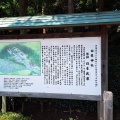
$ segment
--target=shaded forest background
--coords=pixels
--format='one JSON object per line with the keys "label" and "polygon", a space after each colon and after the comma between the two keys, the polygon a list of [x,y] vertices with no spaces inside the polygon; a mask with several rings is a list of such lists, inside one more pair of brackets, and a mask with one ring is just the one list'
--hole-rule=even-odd
{"label": "shaded forest background", "polygon": [[[62,14],[75,13],[93,12],[104,11],[113,11],[120,10],[120,0],[0,0],[0,17],[8,17],[25,16],[46,15]],[[57,111],[58,109],[61,110],[69,110],[71,114],[71,110],[89,111],[96,112],[97,110],[97,104],[96,102],[84,101],[70,100],[52,99],[32,98],[19,98],[7,97],[7,110],[10,111],[15,111],[19,110],[20,112],[24,112],[25,107],[28,103],[28,105],[32,104],[40,106],[41,113],[47,109],[51,109]],[[108,70],[109,90],[113,92],[114,96],[114,106],[115,110],[119,110],[120,108],[120,57],[120,26],[116,25],[115,25],[109,28],[109,44],[108,42],[109,53]],[[19,34],[18,30],[11,31],[3,30],[4,31],[0,31],[0,35]],[[58,33],[66,32],[62,29],[56,30],[57,29],[50,29],[45,32],[50,33],[60,32]],[[33,34],[36,33],[44,32],[40,29],[36,29],[38,30],[31,30],[28,32]],[[86,29],[82,27],[79,30],[84,32]],[[90,31],[92,29],[90,28],[86,30]],[[78,31],[78,29],[74,29],[74,31]]]}

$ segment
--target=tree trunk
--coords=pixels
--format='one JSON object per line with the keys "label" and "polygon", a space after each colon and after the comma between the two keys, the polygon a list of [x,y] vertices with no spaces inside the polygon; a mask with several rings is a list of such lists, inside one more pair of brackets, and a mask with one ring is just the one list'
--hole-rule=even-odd
{"label": "tree trunk", "polygon": [[23,16],[27,15],[27,8],[28,0],[21,0],[19,1],[20,3],[20,16]]}
{"label": "tree trunk", "polygon": [[99,11],[104,11],[104,0],[99,0],[98,2],[98,6],[99,8],[98,7]]}
{"label": "tree trunk", "polygon": [[[68,14],[74,13],[74,1],[72,0],[68,0]],[[71,26],[69,29],[68,27],[68,32],[73,32],[73,28]]]}
{"label": "tree trunk", "polygon": [[[46,7],[45,2],[43,2],[42,5],[42,15],[46,14],[45,13],[45,5]],[[47,33],[46,32],[46,29],[44,27],[43,29],[43,34]]]}
{"label": "tree trunk", "polygon": [[13,1],[10,1],[10,4],[11,8],[10,6],[11,10],[10,8],[11,12],[11,15],[13,18],[14,14],[14,9],[13,5],[14,7]]}
{"label": "tree trunk", "polygon": [[[21,0],[19,1],[20,3],[20,16],[26,16],[27,14],[27,8],[28,0]],[[20,30],[20,34],[26,34],[26,30]]]}
{"label": "tree trunk", "polygon": [[73,0],[68,0],[68,12],[69,14],[74,12],[74,4]]}
{"label": "tree trunk", "polygon": [[92,4],[94,7],[96,11],[97,4],[95,3],[97,3],[96,0],[92,0]]}

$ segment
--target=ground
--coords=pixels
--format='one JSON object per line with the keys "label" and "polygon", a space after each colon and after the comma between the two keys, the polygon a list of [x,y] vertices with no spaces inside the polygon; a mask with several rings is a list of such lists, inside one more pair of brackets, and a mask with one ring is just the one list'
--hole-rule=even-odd
{"label": "ground", "polygon": [[[93,111],[95,112],[87,111],[83,111],[80,109],[74,109],[70,111],[69,109],[62,109],[47,107],[44,108],[42,112],[41,110],[41,106],[40,104],[36,104],[30,103],[32,104],[28,103],[30,104],[25,104],[24,107],[23,112],[20,111],[22,111],[22,109],[20,105],[19,110],[17,110],[17,112],[21,112],[21,113],[26,116],[32,116],[33,120],[97,120],[97,112]],[[120,111],[119,109],[115,109],[113,113],[113,117],[114,119],[112,120],[120,120]]]}
{"label": "ground", "polygon": [[23,114],[27,116],[31,116],[32,115],[34,120],[97,120],[97,113],[93,112],[88,112],[90,111],[85,112],[81,112],[81,110],[79,109],[72,110],[70,111],[71,110],[57,109],[45,109],[42,113],[41,110],[41,106],[39,105],[26,105],[29,107],[25,107],[23,113]]}

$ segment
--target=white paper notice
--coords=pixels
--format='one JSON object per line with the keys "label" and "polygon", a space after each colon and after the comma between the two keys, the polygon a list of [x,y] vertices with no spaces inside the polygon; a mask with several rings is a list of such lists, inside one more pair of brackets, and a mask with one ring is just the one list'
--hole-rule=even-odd
{"label": "white paper notice", "polygon": [[20,40],[15,40],[1,41],[0,44],[0,92],[27,92],[42,93],[69,94],[92,95],[101,95],[101,37],[83,37],[81,38],[58,38],[48,39]]}

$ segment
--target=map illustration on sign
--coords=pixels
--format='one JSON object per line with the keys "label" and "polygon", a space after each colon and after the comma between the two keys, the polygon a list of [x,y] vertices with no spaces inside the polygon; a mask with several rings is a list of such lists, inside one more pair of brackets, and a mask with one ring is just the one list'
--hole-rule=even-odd
{"label": "map illustration on sign", "polygon": [[40,64],[41,66],[40,55],[40,42],[12,42],[6,43],[8,42],[4,43],[3,42],[1,43],[0,44],[0,75],[5,75],[3,74],[8,75],[40,75],[41,73],[41,69]]}

